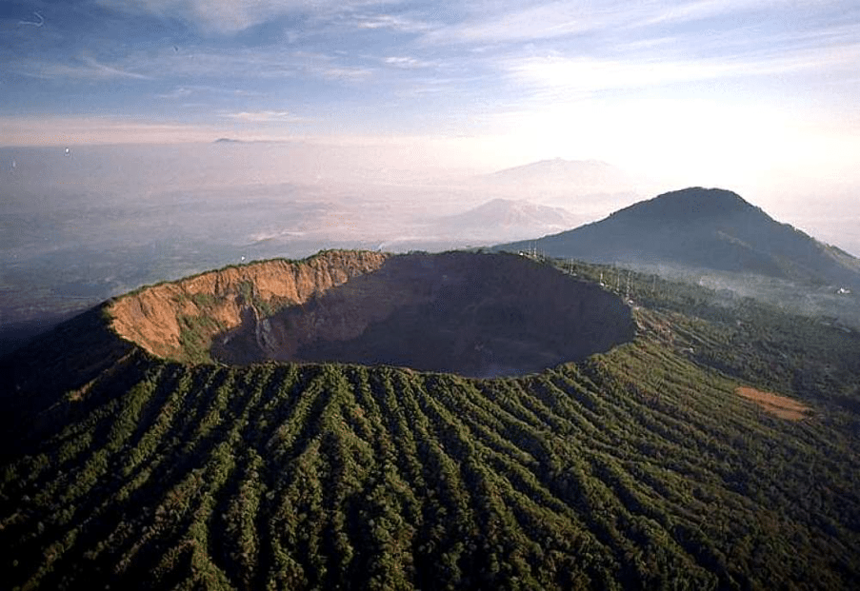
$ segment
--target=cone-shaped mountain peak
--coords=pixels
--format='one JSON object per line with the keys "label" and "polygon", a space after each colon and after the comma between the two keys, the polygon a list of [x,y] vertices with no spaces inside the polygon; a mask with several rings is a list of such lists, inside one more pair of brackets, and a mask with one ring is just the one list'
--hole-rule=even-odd
{"label": "cone-shaped mountain peak", "polygon": [[674,221],[715,220],[722,217],[743,214],[768,216],[732,191],[715,188],[692,187],[662,194],[649,200],[642,201],[614,213],[610,218],[629,216],[635,216],[645,219],[658,219],[665,222]]}
{"label": "cone-shaped mountain peak", "polygon": [[629,265],[666,266],[757,274],[818,284],[860,287],[860,261],[844,252],[819,242],[788,224],[780,223],[732,191],[695,187],[666,193],[620,210],[602,220],[564,232],[534,240],[497,246],[499,250],[522,250],[535,249],[550,256],[571,258],[600,263],[616,263]]}

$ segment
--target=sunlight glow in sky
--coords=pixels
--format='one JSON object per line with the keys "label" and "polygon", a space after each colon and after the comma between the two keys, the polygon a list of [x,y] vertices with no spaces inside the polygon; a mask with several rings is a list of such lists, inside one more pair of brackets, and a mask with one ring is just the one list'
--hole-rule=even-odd
{"label": "sunlight glow in sky", "polygon": [[0,145],[47,145],[210,141],[223,136],[244,139],[308,138],[323,141],[411,141],[441,146],[468,165],[490,170],[544,158],[595,158],[696,183],[754,187],[762,175],[787,178],[805,169],[808,182],[856,183],[860,148],[860,4],[842,1],[698,0],[675,2],[480,0],[469,3],[419,0],[20,0],[0,4]]}

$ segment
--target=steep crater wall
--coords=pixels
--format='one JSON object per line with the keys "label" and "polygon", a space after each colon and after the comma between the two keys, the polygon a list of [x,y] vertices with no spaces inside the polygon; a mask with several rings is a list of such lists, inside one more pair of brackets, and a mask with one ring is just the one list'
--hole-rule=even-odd
{"label": "steep crater wall", "polygon": [[245,364],[268,360],[319,362],[331,361],[394,365],[480,377],[529,373],[600,352],[633,338],[635,326],[629,310],[620,299],[594,285],[570,278],[554,269],[514,255],[462,253],[393,255],[355,253],[325,253],[298,263],[276,261],[215,272],[175,284],[153,287],[114,304],[115,330],[154,353],[182,360],[199,360],[199,356],[230,364]]}
{"label": "steep crater wall", "polygon": [[274,260],[227,268],[202,274],[175,282],[148,287],[119,298],[108,307],[113,329],[121,336],[139,345],[149,352],[158,356],[181,361],[208,361],[208,350],[215,335],[246,324],[248,313],[266,314],[290,305],[300,304],[317,295],[356,276],[378,269],[390,255],[368,252],[325,251],[302,261]]}

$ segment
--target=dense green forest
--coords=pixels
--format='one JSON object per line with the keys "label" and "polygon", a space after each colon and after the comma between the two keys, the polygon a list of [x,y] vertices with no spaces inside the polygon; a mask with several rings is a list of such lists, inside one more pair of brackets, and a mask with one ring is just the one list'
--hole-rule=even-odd
{"label": "dense green forest", "polygon": [[[857,589],[860,581],[860,335],[826,319],[800,318],[755,302],[611,268],[547,260],[577,278],[603,282],[631,302],[638,327],[635,341],[580,361],[522,377],[479,379],[393,367],[340,364],[261,363],[243,367],[168,362],[111,336],[98,309],[0,362],[6,419],[0,490],[0,567],[4,588],[359,589],[778,589]],[[735,393],[744,384],[797,399],[810,408],[799,421],[780,418]]]}

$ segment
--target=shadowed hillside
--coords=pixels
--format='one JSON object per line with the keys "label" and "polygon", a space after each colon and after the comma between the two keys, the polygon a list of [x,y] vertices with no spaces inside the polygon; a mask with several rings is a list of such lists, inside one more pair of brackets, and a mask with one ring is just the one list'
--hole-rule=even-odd
{"label": "shadowed hillside", "polygon": [[[481,379],[386,366],[328,363],[188,364],[157,357],[113,332],[117,317],[97,308],[0,362],[3,404],[28,400],[13,410],[26,438],[7,437],[0,484],[0,571],[8,588],[237,589],[283,588],[590,589],[854,589],[860,584],[860,499],[858,422],[860,334],[790,316],[748,301],[732,308],[717,304],[713,292],[634,274],[629,285],[636,338],[606,352],[527,376]],[[605,270],[582,264],[565,267],[575,280],[548,266],[522,260],[525,279],[548,274],[575,285],[591,281]],[[325,299],[375,271],[358,275],[306,300]],[[310,265],[331,270],[329,264],[313,259],[278,267]],[[482,263],[498,258],[469,258],[477,277]],[[421,262],[420,258],[382,260],[379,271],[394,261]],[[198,297],[198,310],[221,305]],[[253,265],[236,269],[237,278],[255,272]],[[416,286],[428,279],[414,268]],[[214,274],[213,285],[232,285]]]}

